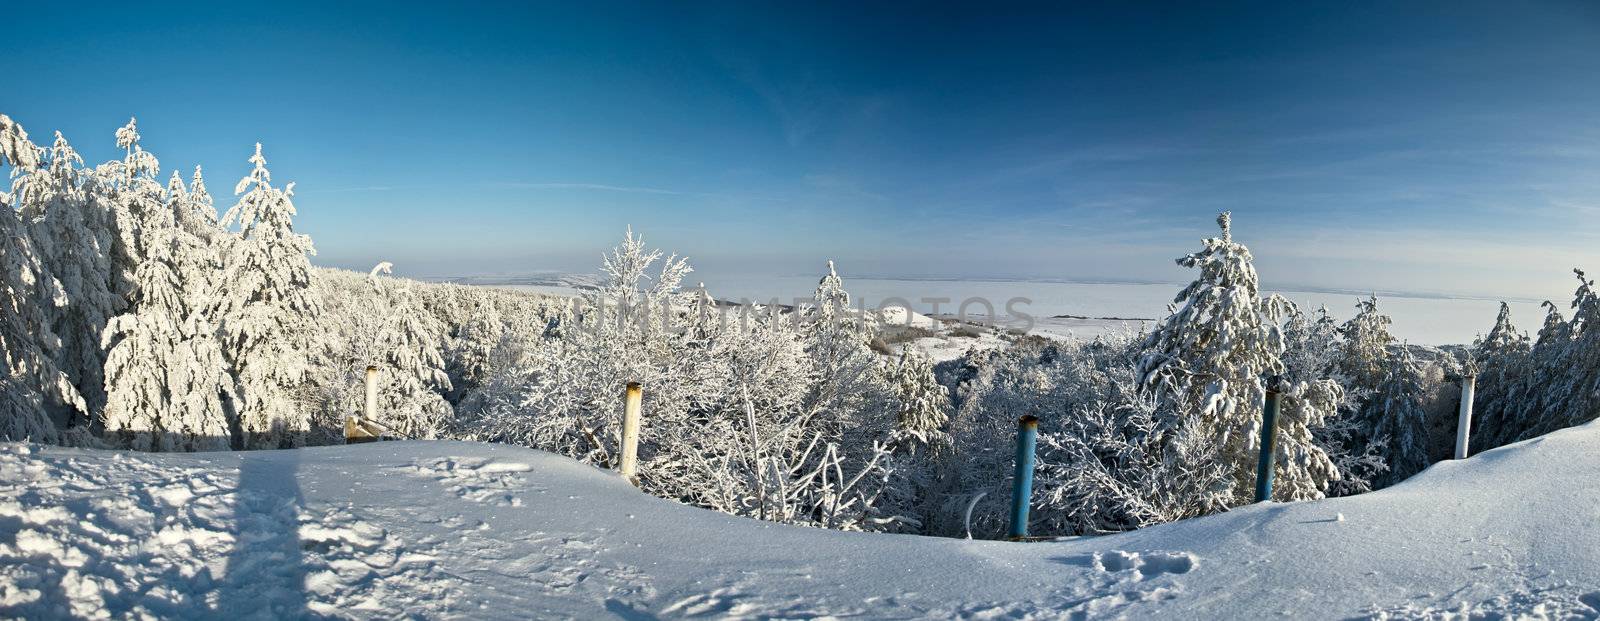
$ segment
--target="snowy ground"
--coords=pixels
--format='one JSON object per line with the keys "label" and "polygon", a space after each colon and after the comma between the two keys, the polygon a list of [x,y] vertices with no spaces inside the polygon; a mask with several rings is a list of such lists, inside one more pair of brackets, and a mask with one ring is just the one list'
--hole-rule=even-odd
{"label": "snowy ground", "polygon": [[0,443],[0,616],[286,617],[667,618],[871,617],[1070,618],[1082,617],[1267,618],[1428,617],[1454,612],[1483,617],[1595,618],[1600,609],[1600,427],[1594,423],[1457,462],[1441,463],[1402,485],[1356,498],[1266,505],[1120,535],[1042,543],[974,541],[835,532],[775,525],[713,513],[641,495],[614,475],[545,453],[505,446],[449,442],[403,442],[266,452],[155,455]]}

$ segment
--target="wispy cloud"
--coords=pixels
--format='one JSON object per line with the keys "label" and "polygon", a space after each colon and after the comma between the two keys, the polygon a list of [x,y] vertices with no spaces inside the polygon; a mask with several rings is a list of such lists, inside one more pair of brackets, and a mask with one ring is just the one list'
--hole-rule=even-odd
{"label": "wispy cloud", "polygon": [[311,187],[297,187],[297,194],[334,193],[377,192],[386,192],[403,188],[400,186],[372,185],[370,186],[347,187],[341,188],[326,188],[322,189]]}
{"label": "wispy cloud", "polygon": [[697,195],[701,193],[679,191],[660,188],[636,186],[625,186],[590,183],[549,182],[501,182],[492,184],[491,187],[525,189],[576,190],[583,190],[613,192],[667,195]]}
{"label": "wispy cloud", "polygon": [[685,190],[642,186],[636,186],[578,182],[495,182],[485,187],[504,189],[515,189],[604,192],[698,198],[726,201],[790,202],[791,198],[756,194],[734,192]]}

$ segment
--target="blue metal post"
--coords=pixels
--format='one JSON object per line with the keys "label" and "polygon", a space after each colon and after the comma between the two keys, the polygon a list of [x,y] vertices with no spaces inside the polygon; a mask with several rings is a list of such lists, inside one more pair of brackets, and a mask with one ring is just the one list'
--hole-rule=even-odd
{"label": "blue metal post", "polygon": [[1277,377],[1269,379],[1266,393],[1263,416],[1263,426],[1261,432],[1261,444],[1256,479],[1255,502],[1269,501],[1272,496],[1272,486],[1274,471],[1276,436],[1276,420],[1278,416],[1280,396]]}
{"label": "blue metal post", "polygon": [[1012,512],[1009,535],[1013,539],[1019,539],[1027,536],[1033,474],[1034,471],[1038,418],[1030,415],[1019,418],[1015,463],[1014,483],[1012,499]]}

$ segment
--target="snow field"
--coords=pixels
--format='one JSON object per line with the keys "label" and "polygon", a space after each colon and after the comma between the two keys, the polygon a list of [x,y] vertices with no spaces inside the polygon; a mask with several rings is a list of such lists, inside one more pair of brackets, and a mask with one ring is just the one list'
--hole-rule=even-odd
{"label": "snow field", "polygon": [[530,618],[976,618],[1035,619],[1174,616],[1178,618],[1596,618],[1600,603],[1600,426],[1590,424],[1431,468],[1406,482],[1376,493],[1323,501],[1263,504],[1119,535],[1027,544],[840,532],[776,525],[697,509],[642,495],[613,474],[542,452],[506,446],[455,442],[401,442],[246,453],[138,454],[6,444],[0,450],[0,615],[35,618],[64,616],[279,618],[287,616]]}

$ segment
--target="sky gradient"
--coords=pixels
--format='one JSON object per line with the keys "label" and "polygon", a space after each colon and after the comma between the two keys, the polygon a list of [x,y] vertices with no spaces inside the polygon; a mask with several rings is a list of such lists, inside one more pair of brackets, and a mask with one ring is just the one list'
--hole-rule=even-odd
{"label": "sky gradient", "polygon": [[0,10],[11,23],[0,45],[0,107],[44,143],[59,129],[93,162],[117,156],[112,134],[132,114],[166,170],[204,165],[212,191],[223,195],[247,169],[253,143],[261,141],[275,181],[297,181],[298,229],[315,237],[319,264],[362,269],[386,259],[407,275],[515,274],[541,270],[591,271],[629,224],[654,245],[689,256],[703,275],[816,273],[832,257],[847,275],[1186,280],[1172,259],[1197,248],[1219,210],[1233,210],[1237,238],[1249,245],[1268,284],[1568,299],[1574,265],[1600,272],[1600,9],[1594,3],[1250,3],[1139,8],[1123,3],[997,8],[934,4],[726,4],[690,6],[589,3],[579,6],[348,4],[304,5],[24,4]]}

